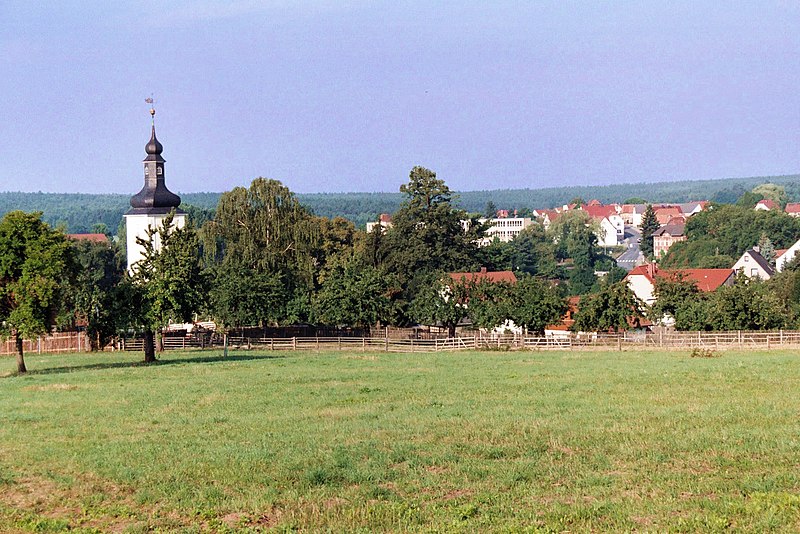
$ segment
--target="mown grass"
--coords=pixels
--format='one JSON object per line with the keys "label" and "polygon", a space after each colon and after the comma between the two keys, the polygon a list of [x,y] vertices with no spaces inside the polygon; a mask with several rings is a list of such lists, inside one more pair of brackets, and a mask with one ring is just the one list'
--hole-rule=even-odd
{"label": "mown grass", "polygon": [[690,358],[688,352],[500,352],[443,354],[235,353],[227,361],[207,353],[169,353],[155,366],[138,365],[139,354],[28,356],[29,376],[13,376],[13,359],[0,359],[0,531],[38,532],[257,531],[498,531],[502,532],[613,531],[800,531],[800,356],[790,351],[755,352],[724,352],[720,358]]}

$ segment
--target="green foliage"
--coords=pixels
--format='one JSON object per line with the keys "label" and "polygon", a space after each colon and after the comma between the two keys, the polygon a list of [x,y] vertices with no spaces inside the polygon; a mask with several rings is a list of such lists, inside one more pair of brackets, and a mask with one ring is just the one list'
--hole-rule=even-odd
{"label": "green foliage", "polygon": [[538,276],[546,278],[562,278],[563,274],[559,268],[556,253],[556,245],[551,235],[548,235],[541,223],[535,222],[517,235],[509,244],[511,261],[514,270],[534,276]]}
{"label": "green foliage", "polygon": [[315,319],[324,324],[340,326],[370,327],[380,322],[388,322],[391,316],[392,308],[390,280],[373,266],[363,264],[354,257],[339,263],[331,268],[320,289],[314,296]]}
{"label": "green foliage", "polygon": [[712,205],[710,208],[689,218],[686,225],[687,241],[674,244],[661,262],[663,267],[699,267],[706,258],[713,256],[727,256],[726,260],[735,260],[723,266],[729,268],[747,249],[768,238],[774,248],[787,248],[795,242],[800,234],[800,220],[778,211],[757,211],[742,206],[726,205]]}
{"label": "green foliage", "polygon": [[457,325],[469,315],[469,303],[476,284],[473,279],[462,278],[458,280],[451,280],[443,273],[429,275],[427,283],[421,285],[412,302],[409,311],[410,317],[421,324],[428,325],[440,325],[447,328],[451,337],[455,335]]}
{"label": "green foliage", "polygon": [[130,282],[130,321],[147,331],[159,331],[171,321],[191,321],[195,313],[202,309],[205,303],[207,281],[202,267],[200,244],[196,231],[189,225],[183,228],[177,228],[172,225],[174,212],[165,218],[160,228],[148,228],[146,239],[138,238],[137,242],[142,248],[142,259],[133,264]]}
{"label": "green foliage", "polygon": [[764,183],[755,187],[752,192],[756,195],[761,197],[757,200],[767,199],[772,200],[782,208],[784,208],[788,200],[788,198],[785,187],[772,183]]}
{"label": "green foliage", "polygon": [[[292,192],[278,181],[256,178],[249,188],[238,187],[222,195],[216,210],[216,216],[203,227],[203,235],[207,256],[217,267],[213,270],[215,286],[212,312],[228,325],[257,324],[263,322],[294,322],[307,320],[311,310],[311,294],[319,265],[325,263],[327,256],[336,252],[320,247],[321,233],[320,221],[301,206]],[[246,302],[237,305],[235,298],[238,284],[255,292],[245,297]],[[330,236],[333,231],[330,227],[333,223],[326,222],[324,228]],[[251,282],[243,282],[242,277],[252,276]]]}
{"label": "green foliage", "polygon": [[606,285],[598,293],[582,298],[578,310],[572,330],[577,331],[616,331],[627,330],[632,324],[636,324],[644,315],[644,306],[629,288],[627,281],[623,281]]}
{"label": "green foliage", "polygon": [[69,246],[63,234],[50,228],[41,218],[41,213],[28,213],[14,211],[5,215],[0,223],[0,336],[16,338],[19,372],[25,372],[21,339],[34,337],[48,332],[53,325],[63,297],[63,291],[69,284]]}
{"label": "green foliage", "polygon": [[536,335],[543,335],[545,327],[550,324],[555,324],[559,322],[567,310],[567,302],[559,294],[557,289],[550,283],[531,276],[525,276],[519,280],[512,289],[510,301],[508,306],[509,316],[516,324],[525,328],[530,332]]}
{"label": "green foliage", "polygon": [[[652,306],[651,316],[658,319],[670,315],[675,321],[675,329],[682,330],[765,330],[786,327],[790,325],[787,309],[791,307],[787,301],[782,299],[780,293],[771,289],[776,285],[749,279],[740,273],[732,286],[722,286],[712,293],[702,293],[694,283],[679,276],[660,277],[656,280],[655,289],[656,303]],[[791,289],[788,295],[784,295],[785,300],[793,298]]]}
{"label": "green foliage", "polygon": [[483,226],[473,219],[467,232],[461,227],[461,220],[466,218],[465,212],[455,209],[452,204],[452,193],[445,183],[430,170],[417,166],[411,170],[408,183],[400,187],[407,199],[393,217],[393,226],[380,241],[383,270],[397,275],[409,301],[414,299],[418,290],[432,274],[440,272],[470,270],[476,267],[477,242],[483,235]]}
{"label": "green foliage", "polygon": [[570,293],[574,295],[585,294],[592,290],[596,282],[596,278],[594,274],[596,262],[601,258],[601,253],[597,243],[598,224],[583,210],[572,210],[562,214],[551,225],[547,234],[556,245],[554,253],[559,260],[572,259],[571,269],[568,273]]}
{"label": "green foliage", "polygon": [[652,205],[648,204],[642,217],[642,221],[640,226],[641,234],[641,250],[646,258],[652,258],[654,253],[654,240],[653,233],[659,229],[660,225],[658,222]]}
{"label": "green foliage", "polygon": [[96,243],[84,240],[71,242],[72,254],[75,276],[69,292],[71,301],[75,312],[86,321],[86,331],[94,351],[106,346],[120,328],[125,296],[119,292],[118,288],[125,272],[125,261],[118,247],[114,244]]}
{"label": "green foliage", "polygon": [[267,271],[258,271],[242,264],[231,262],[215,266],[210,273],[213,281],[209,295],[211,308],[215,319],[227,328],[255,325],[265,325],[277,323],[286,316],[286,305],[290,297],[281,274]]}

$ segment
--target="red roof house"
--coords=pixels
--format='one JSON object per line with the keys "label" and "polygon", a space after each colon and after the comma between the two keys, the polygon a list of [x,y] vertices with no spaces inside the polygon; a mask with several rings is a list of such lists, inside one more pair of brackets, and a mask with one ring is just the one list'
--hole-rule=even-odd
{"label": "red roof house", "polygon": [[680,277],[687,281],[693,281],[701,292],[713,292],[723,285],[732,285],[736,272],[732,269],[687,269],[665,270],[658,269],[656,264],[652,263],[636,267],[625,276],[631,289],[639,299],[649,305],[655,302],[654,290],[656,278],[668,277],[674,279]]}
{"label": "red roof house", "polygon": [[463,281],[473,281],[477,282],[482,281],[488,281],[492,283],[505,282],[513,284],[517,282],[517,278],[512,271],[489,271],[485,268],[483,268],[478,272],[459,272],[449,273],[450,278],[456,282]]}
{"label": "red roof house", "polygon": [[99,233],[87,233],[85,234],[66,234],[66,237],[71,240],[78,241],[89,241],[95,243],[101,243],[105,244],[109,242],[108,238],[105,234]]}

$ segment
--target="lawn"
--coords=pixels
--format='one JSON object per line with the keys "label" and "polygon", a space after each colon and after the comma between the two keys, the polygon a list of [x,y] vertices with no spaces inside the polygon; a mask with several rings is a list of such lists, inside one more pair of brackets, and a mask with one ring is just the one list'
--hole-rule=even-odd
{"label": "lawn", "polygon": [[691,358],[687,352],[470,352],[446,354],[328,353],[236,353],[224,360],[209,352],[168,353],[154,366],[139,365],[140,354],[29,355],[29,376],[12,376],[13,358],[0,358],[0,532],[133,532],[364,531],[511,532],[608,531],[800,531],[800,355],[791,351],[723,352],[718,358]]}

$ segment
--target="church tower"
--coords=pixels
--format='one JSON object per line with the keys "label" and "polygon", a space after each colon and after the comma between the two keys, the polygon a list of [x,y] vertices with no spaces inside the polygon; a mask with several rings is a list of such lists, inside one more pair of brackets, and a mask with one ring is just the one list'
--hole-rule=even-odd
{"label": "church tower", "polygon": [[[146,156],[144,160],[144,187],[130,199],[131,208],[125,215],[126,229],[127,265],[130,272],[133,265],[143,257],[142,247],[136,242],[137,236],[146,240],[148,227],[156,229],[162,226],[163,221],[171,211],[176,210],[172,225],[178,229],[186,224],[186,213],[178,208],[181,201],[180,197],[167,189],[164,178],[165,172],[164,166],[165,162],[162,156],[163,147],[156,137],[154,121],[155,110],[151,108],[152,127],[151,139],[145,146]],[[157,250],[160,245],[157,240],[155,246]],[[157,235],[152,238],[159,240]]]}

